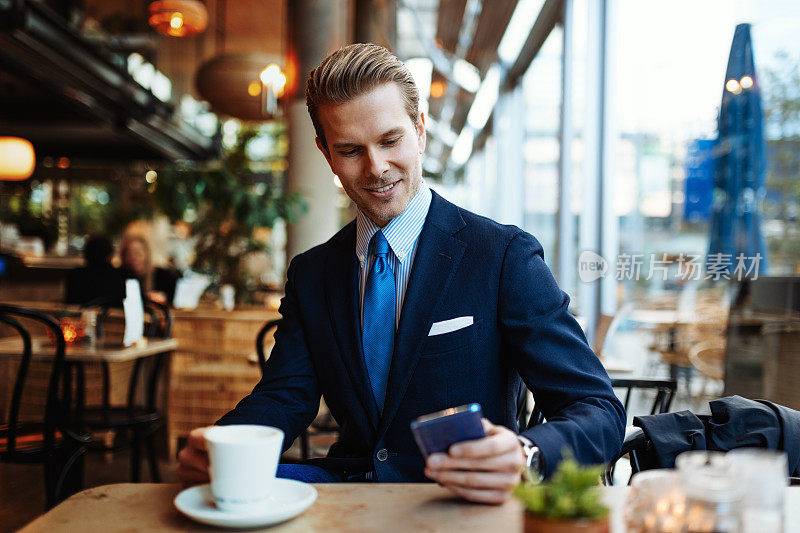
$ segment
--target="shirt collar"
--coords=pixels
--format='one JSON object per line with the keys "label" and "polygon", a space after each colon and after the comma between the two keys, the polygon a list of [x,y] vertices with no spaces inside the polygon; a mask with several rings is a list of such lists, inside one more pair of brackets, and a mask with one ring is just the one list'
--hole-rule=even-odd
{"label": "shirt collar", "polygon": [[[415,243],[420,233],[429,209],[432,195],[424,180],[418,192],[412,199],[402,214],[391,220],[382,230],[392,251],[399,261],[403,263],[410,258]],[[359,261],[362,265],[366,260],[369,249],[369,244],[374,234],[381,228],[376,224],[358,208],[356,223],[357,236],[356,245],[356,254]]]}

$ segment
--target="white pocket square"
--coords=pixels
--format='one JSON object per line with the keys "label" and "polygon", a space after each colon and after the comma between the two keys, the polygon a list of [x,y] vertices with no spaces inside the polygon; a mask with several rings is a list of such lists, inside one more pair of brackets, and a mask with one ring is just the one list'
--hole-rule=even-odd
{"label": "white pocket square", "polygon": [[473,325],[473,316],[465,316],[434,323],[432,325],[428,336],[434,336],[452,332]]}

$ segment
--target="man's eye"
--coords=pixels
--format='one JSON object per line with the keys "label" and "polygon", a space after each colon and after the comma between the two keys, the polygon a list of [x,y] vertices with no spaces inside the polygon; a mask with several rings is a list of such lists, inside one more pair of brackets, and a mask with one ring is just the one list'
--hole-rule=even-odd
{"label": "man's eye", "polygon": [[358,151],[357,149],[349,149],[351,150],[339,151],[340,155],[347,157],[350,157],[355,155],[359,152]]}
{"label": "man's eye", "polygon": [[384,141],[383,144],[386,146],[392,146],[396,145],[399,140],[399,138],[394,138],[396,139],[392,139]]}

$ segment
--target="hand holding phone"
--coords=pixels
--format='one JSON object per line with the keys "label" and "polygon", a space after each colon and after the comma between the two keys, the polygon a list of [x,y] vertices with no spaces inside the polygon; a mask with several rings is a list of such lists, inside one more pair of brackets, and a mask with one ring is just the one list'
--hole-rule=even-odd
{"label": "hand holding phone", "polygon": [[411,423],[411,429],[415,439],[424,457],[434,453],[447,453],[451,445],[462,441],[478,439],[485,437],[482,421],[483,416],[481,405],[473,403],[440,411],[419,417]]}

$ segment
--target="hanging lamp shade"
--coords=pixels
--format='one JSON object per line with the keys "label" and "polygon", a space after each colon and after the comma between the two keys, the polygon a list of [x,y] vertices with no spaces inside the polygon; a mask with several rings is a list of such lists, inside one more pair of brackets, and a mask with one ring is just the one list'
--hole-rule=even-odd
{"label": "hanging lamp shade", "polygon": [[275,99],[281,96],[286,79],[277,66],[277,59],[263,54],[230,54],[215,56],[201,65],[196,73],[196,87],[202,98],[209,102],[215,111],[240,119],[262,121],[274,118],[277,111]]}
{"label": "hanging lamp shade", "polygon": [[19,181],[24,180],[32,175],[35,165],[35,154],[33,146],[28,140],[16,137],[0,137],[0,180],[7,181]]}
{"label": "hanging lamp shade", "polygon": [[182,37],[196,35],[204,32],[208,24],[208,14],[204,5],[196,0],[159,0],[151,3],[149,7],[150,14],[149,25],[162,34],[174,37]]}

